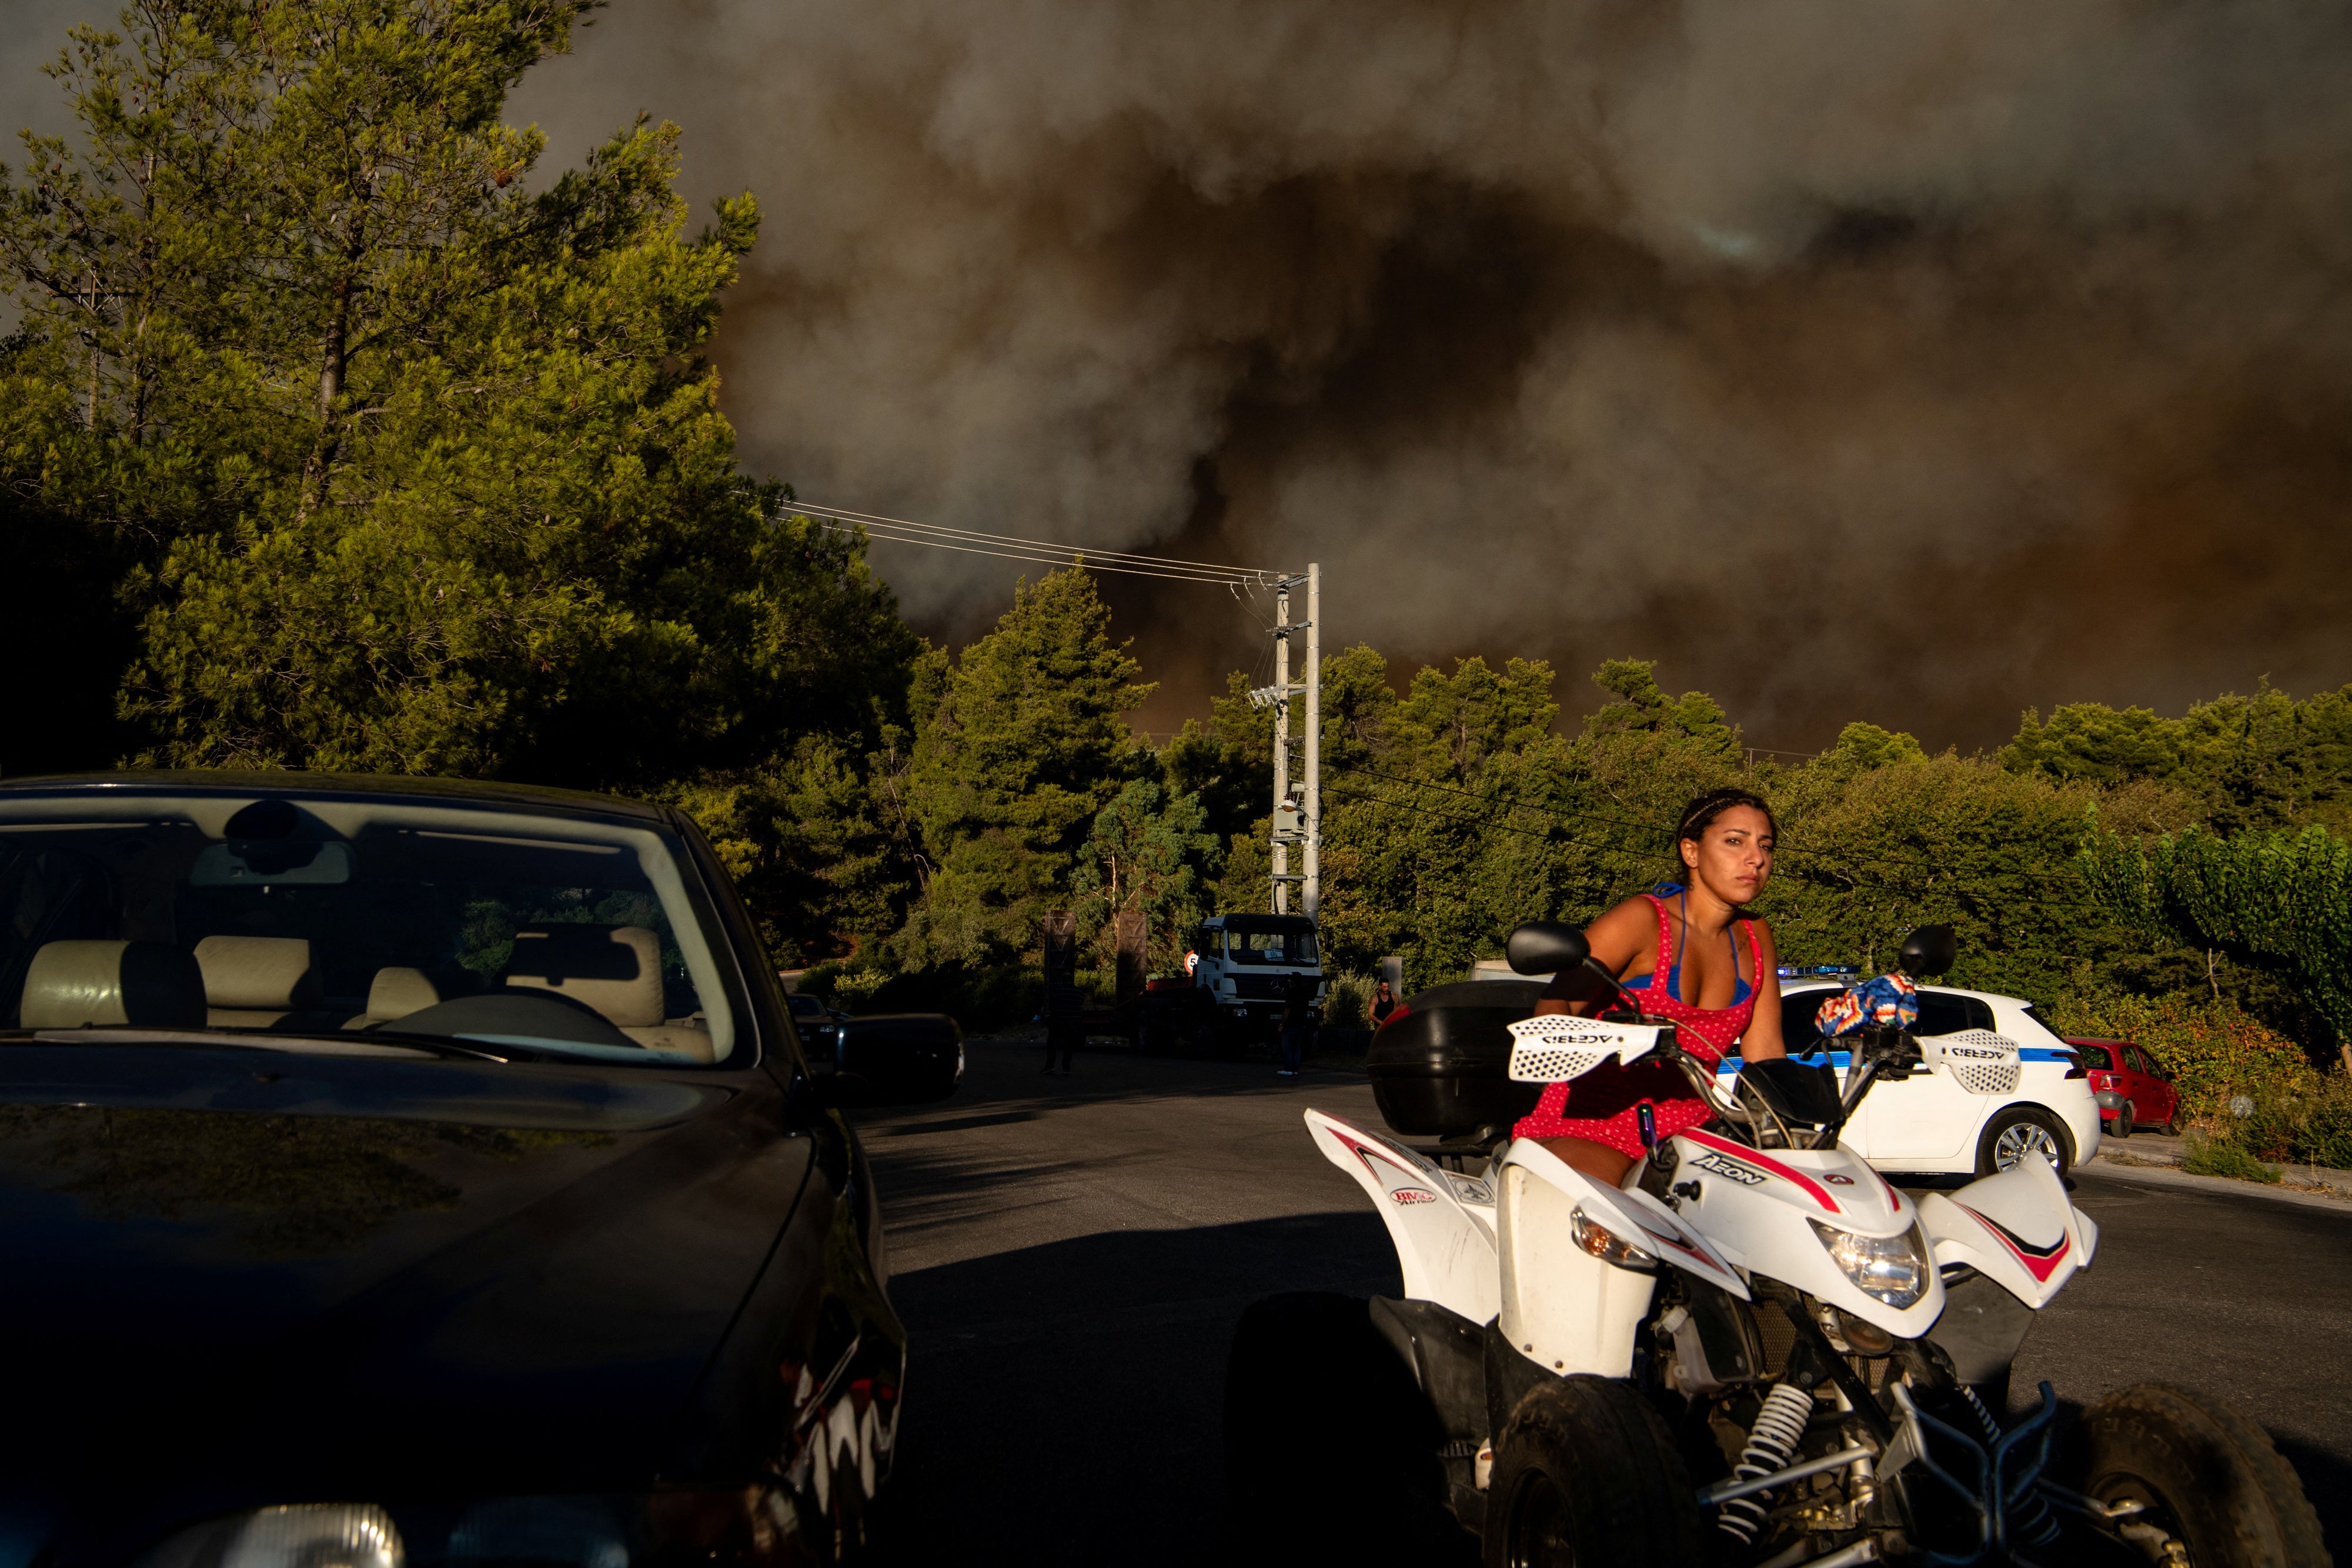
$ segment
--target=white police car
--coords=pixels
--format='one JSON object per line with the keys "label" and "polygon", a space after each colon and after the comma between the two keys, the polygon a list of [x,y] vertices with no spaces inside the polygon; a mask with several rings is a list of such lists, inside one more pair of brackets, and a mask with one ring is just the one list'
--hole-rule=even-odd
{"label": "white police car", "polygon": [[[1881,1081],[1865,1098],[1840,1139],[1881,1170],[1900,1173],[1988,1175],[2009,1168],[2030,1153],[2052,1160],[2062,1174],[2096,1152],[2102,1125],[2093,1089],[2074,1051],[2041,1021],[2027,1000],[1987,993],[1923,985],[1915,1029],[1927,1067],[1899,1082]],[[1822,1003],[1852,981],[1835,970],[1782,971],[1782,1034],[1790,1055],[1829,1061],[1843,1073],[1849,1055],[1818,1031],[1813,1019]],[[1724,1064],[1727,1075],[1739,1066],[1736,1056]]]}

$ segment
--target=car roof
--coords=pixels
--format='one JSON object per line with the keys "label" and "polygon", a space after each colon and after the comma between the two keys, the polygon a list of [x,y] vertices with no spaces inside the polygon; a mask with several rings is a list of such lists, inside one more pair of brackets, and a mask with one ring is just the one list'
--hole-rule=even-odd
{"label": "car roof", "polygon": [[10,799],[113,794],[368,797],[439,800],[497,810],[563,813],[644,823],[667,821],[662,808],[613,795],[498,781],[422,777],[247,769],[124,770],[112,772],[35,776],[0,779],[0,804]]}

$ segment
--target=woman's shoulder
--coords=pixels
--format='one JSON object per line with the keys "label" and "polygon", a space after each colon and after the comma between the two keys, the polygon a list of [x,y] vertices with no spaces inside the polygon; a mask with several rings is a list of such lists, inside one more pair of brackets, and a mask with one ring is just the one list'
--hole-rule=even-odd
{"label": "woman's shoulder", "polygon": [[1603,914],[1596,923],[1638,921],[1654,925],[1660,912],[1666,907],[1664,901],[1648,892],[1627,897]]}
{"label": "woman's shoulder", "polygon": [[1592,937],[1612,938],[1643,946],[1654,940],[1660,928],[1664,904],[1647,894],[1632,895],[1605,912],[1588,929]]}

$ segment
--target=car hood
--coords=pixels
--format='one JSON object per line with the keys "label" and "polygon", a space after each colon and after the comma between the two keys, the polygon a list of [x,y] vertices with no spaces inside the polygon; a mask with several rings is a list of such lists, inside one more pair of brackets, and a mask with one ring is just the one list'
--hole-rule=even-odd
{"label": "car hood", "polygon": [[210,1047],[11,1044],[0,1047],[0,1333],[16,1351],[0,1442],[0,1563],[14,1542],[131,1528],[128,1522],[306,1498],[641,1490],[663,1470],[665,1435],[788,1218],[810,1164],[809,1139],[784,1135],[778,1093],[762,1073],[715,1075]]}

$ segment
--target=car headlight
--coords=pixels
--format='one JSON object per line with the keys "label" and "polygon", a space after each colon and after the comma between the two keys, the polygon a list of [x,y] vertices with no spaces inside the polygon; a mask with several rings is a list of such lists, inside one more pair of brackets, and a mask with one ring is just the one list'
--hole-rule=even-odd
{"label": "car headlight", "polygon": [[1815,1218],[1808,1221],[1834,1262],[1857,1289],[1885,1303],[1901,1310],[1914,1304],[1925,1294],[1931,1277],[1927,1251],[1916,1225],[1895,1236],[1873,1238],[1829,1226]]}
{"label": "car headlight", "polygon": [[141,1568],[404,1568],[404,1549],[392,1520],[382,1509],[371,1504],[299,1504],[260,1509],[197,1526],[172,1537],[142,1560]]}
{"label": "car headlight", "polygon": [[1624,1240],[1590,1218],[1580,1207],[1573,1210],[1571,1218],[1572,1235],[1577,1245],[1588,1253],[1618,1267],[1640,1270],[1655,1270],[1659,1261],[1654,1255]]}

